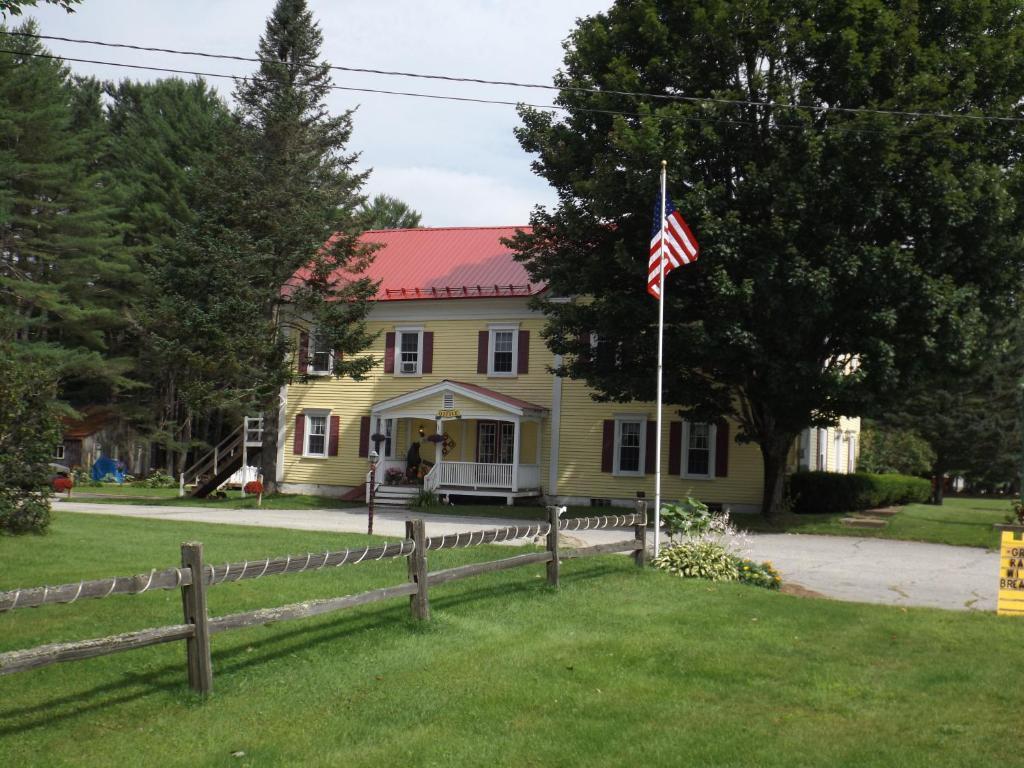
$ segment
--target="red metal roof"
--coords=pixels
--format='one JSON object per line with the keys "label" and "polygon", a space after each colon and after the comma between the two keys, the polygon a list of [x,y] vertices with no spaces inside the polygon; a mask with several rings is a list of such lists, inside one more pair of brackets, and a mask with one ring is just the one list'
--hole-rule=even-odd
{"label": "red metal roof", "polygon": [[549,410],[542,406],[517,398],[513,397],[485,387],[471,383],[446,379],[447,382],[489,397],[526,410],[543,411]]}
{"label": "red metal roof", "polygon": [[380,284],[375,300],[380,301],[417,299],[528,296],[541,292],[546,286],[531,281],[524,267],[513,259],[511,251],[501,243],[502,239],[514,236],[517,231],[530,231],[529,227],[506,226],[502,227],[462,227],[373,230],[365,232],[361,238],[363,242],[379,244],[372,263],[364,274]]}

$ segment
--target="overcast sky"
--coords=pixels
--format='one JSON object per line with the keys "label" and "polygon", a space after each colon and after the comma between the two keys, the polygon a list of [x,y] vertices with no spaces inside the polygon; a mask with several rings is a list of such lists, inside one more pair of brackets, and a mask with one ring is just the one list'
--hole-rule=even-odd
{"label": "overcast sky", "polygon": [[[555,202],[549,186],[530,171],[530,157],[520,149],[512,133],[518,121],[513,107],[475,104],[335,91],[328,102],[333,112],[357,106],[351,149],[361,152],[362,165],[373,170],[366,192],[395,194],[423,213],[424,226],[523,225],[533,205]],[[608,8],[609,0],[309,0],[324,33],[324,58],[337,65],[530,82],[549,83],[562,62],[562,43],[576,19]],[[27,11],[40,22],[44,34],[239,55],[252,55],[275,0],[87,0],[71,15],[49,6]],[[552,92],[334,72],[334,84],[550,104]],[[48,41],[48,47],[60,55],[231,74],[248,74],[256,65]],[[70,63],[74,71],[107,79],[153,79],[161,75],[97,65]],[[226,98],[230,96],[231,80],[210,80]]]}

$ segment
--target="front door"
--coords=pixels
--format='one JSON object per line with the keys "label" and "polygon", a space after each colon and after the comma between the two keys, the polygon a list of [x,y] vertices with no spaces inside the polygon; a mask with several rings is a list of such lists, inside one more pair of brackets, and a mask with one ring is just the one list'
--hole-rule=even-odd
{"label": "front door", "polygon": [[478,422],[478,433],[477,460],[481,463],[490,463],[509,464],[513,463],[514,443],[514,425],[510,422]]}

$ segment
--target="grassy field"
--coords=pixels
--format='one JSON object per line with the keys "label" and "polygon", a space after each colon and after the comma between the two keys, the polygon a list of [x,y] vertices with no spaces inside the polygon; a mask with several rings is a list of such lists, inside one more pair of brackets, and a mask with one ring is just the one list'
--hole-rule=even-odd
{"label": "grassy field", "polygon": [[[227,497],[223,499],[208,498],[204,499],[178,496],[178,489],[159,488],[155,489],[106,484],[99,488],[84,487],[74,492],[70,500],[92,503],[126,504],[162,506],[193,506],[223,509],[248,509],[257,507],[257,499],[250,494],[243,499],[237,490],[226,491]],[[272,509],[336,509],[362,506],[361,502],[354,502],[326,496],[277,494],[264,496],[261,507]],[[60,495],[60,501],[66,500],[66,496]]]}
{"label": "grassy field", "polygon": [[[545,587],[539,565],[439,587],[432,591],[433,621],[413,624],[404,600],[324,617],[220,634],[213,639],[214,696],[205,703],[187,692],[182,643],[0,677],[0,765],[21,766],[466,765],[657,766],[1005,766],[1019,759],[1019,726],[1010,712],[1022,622],[988,615],[883,607],[803,599],[738,585],[714,585],[636,569],[625,556],[566,562],[560,591]],[[0,589],[135,572],[177,562],[179,541],[199,538],[213,562],[364,543],[365,537],[58,513],[50,536],[0,540]],[[180,598],[172,591],[0,614],[0,651],[180,621]],[[404,580],[404,563],[390,562],[213,587],[209,595],[213,614],[353,592]],[[510,554],[509,549],[493,547],[432,555],[431,568]]]}
{"label": "grassy field", "polygon": [[947,498],[942,507],[915,503],[902,508],[898,514],[890,518],[887,528],[877,529],[849,528],[841,525],[840,520],[846,514],[816,515],[787,515],[771,525],[758,515],[737,515],[735,519],[739,526],[752,531],[824,534],[922,541],[954,545],[993,548],[998,548],[999,532],[992,530],[992,523],[1004,523],[1009,511],[1009,501],[1005,499],[985,499]]}

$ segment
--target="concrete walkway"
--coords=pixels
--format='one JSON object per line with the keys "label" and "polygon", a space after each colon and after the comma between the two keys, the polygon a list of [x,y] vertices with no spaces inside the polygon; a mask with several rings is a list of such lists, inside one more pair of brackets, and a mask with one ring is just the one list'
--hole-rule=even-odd
{"label": "concrete walkway", "polygon": [[[796,584],[834,599],[902,606],[923,606],[959,610],[995,611],[999,554],[975,548],[879,539],[788,534],[755,534],[751,536],[751,559],[772,561],[787,583]],[[232,509],[105,504],[61,501],[56,508],[63,511],[170,520],[286,528],[299,530],[366,533],[367,508],[304,510]],[[427,535],[440,535],[514,525],[530,525],[522,520],[433,514],[428,514]],[[403,537],[405,520],[418,515],[407,512],[388,511],[375,513],[375,534]],[[570,538],[590,545],[628,539],[629,533],[622,530],[594,530],[570,532]]]}

